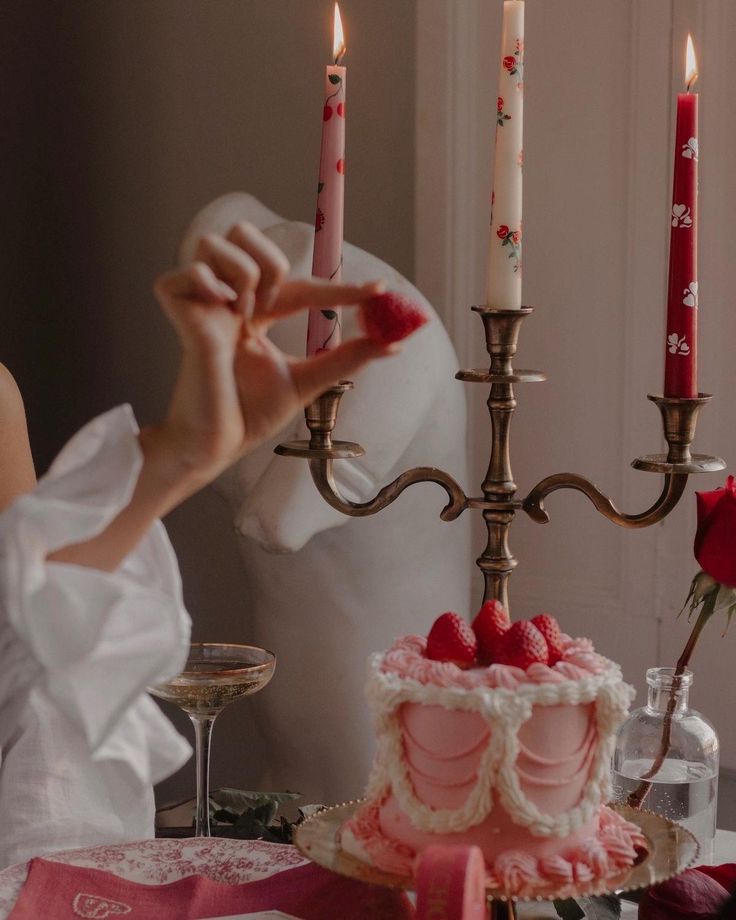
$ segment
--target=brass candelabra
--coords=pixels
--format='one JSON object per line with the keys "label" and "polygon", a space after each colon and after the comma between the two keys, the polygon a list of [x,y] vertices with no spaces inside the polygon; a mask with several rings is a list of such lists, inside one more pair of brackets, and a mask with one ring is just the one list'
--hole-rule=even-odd
{"label": "brass candelabra", "polygon": [[557,473],[539,481],[523,499],[517,498],[510,457],[510,425],[517,404],[513,385],[546,380],[545,373],[513,368],[521,324],[533,309],[506,310],[477,306],[472,308],[483,321],[486,347],[490,357],[489,369],[460,370],[455,377],[461,381],[491,385],[488,401],[492,432],[489,465],[478,497],[468,496],[452,476],[434,467],[419,467],[405,471],[366,502],[353,502],[341,495],[333,474],[333,461],[359,457],[365,452],[359,444],[333,440],[341,398],[354,384],[345,381],[327,391],[304,412],[311,439],[285,443],[276,447],[276,454],[307,459],[315,485],[329,505],[351,517],[374,515],[392,503],[410,485],[421,482],[435,482],[444,488],[449,499],[439,515],[444,522],[457,519],[467,508],[481,511],[487,530],[487,543],[476,563],[484,576],[484,600],[497,599],[508,608],[508,581],[518,562],[508,547],[509,530],[516,514],[521,511],[540,524],[549,520],[544,503],[547,496],[560,489],[574,489],[586,495],[598,511],[615,524],[628,528],[643,528],[661,521],[679,502],[690,474],[715,471],[725,468],[725,462],[719,457],[691,453],[699,411],[712,398],[707,393],[691,399],[649,395],[660,411],[668,453],[642,456],[632,462],[635,469],[664,474],[661,494],[650,507],[641,513],[625,514],[589,480],[575,473]]}

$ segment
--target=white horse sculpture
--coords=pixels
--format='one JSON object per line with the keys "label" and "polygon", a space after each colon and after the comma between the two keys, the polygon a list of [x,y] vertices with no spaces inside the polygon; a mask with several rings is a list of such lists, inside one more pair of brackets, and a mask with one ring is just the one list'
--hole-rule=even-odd
{"label": "white horse sculpture", "polygon": [[[333,509],[318,495],[305,461],[277,456],[272,451],[278,442],[307,436],[301,419],[242,460],[221,478],[216,486],[231,505],[243,560],[253,587],[243,639],[271,648],[278,656],[277,676],[255,705],[263,738],[267,768],[260,788],[297,789],[310,801],[335,802],[359,795],[369,772],[374,742],[363,691],[367,656],[406,632],[425,634],[438,614],[450,608],[468,614],[471,568],[468,515],[448,525],[438,518],[447,496],[436,484],[411,486],[394,504],[375,516],[354,520]],[[467,485],[465,394],[461,383],[452,381],[458,362],[446,332],[432,307],[406,279],[378,258],[345,243],[343,278],[352,284],[383,277],[389,287],[422,302],[432,321],[406,342],[403,354],[365,369],[341,403],[336,437],[361,443],[367,454],[357,461],[336,461],[335,474],[340,489],[352,500],[365,501],[402,471],[416,465],[439,466]],[[242,219],[254,223],[287,254],[295,277],[310,276],[314,229],[310,225],[283,220],[250,195],[234,192],[211,203],[195,218],[182,244],[182,259],[192,259],[197,237],[207,232],[223,232]],[[303,317],[277,325],[272,336],[280,348],[295,354],[303,354],[307,335]],[[343,337],[358,333],[353,310],[343,312]]]}

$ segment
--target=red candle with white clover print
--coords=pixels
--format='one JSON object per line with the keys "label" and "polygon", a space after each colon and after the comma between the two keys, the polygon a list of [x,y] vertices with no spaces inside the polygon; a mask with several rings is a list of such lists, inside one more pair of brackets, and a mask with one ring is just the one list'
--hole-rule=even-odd
{"label": "red candle with white clover print", "polygon": [[678,95],[675,146],[672,211],[670,215],[671,227],[664,392],[665,396],[693,398],[698,396],[697,371],[697,327],[698,305],[697,238],[698,169],[698,95],[689,91],[697,78],[697,72],[692,40],[688,35],[686,66],[687,92]]}
{"label": "red candle with white clover print", "polygon": [[523,118],[524,18],[524,0],[505,0],[503,8],[503,23],[500,72],[496,116],[495,149],[487,294],[487,305],[492,308],[519,309],[521,304]]}
{"label": "red candle with white clover print", "polygon": [[[334,17],[334,64],[325,69],[325,97],[314,238],[312,272],[313,276],[337,281],[341,280],[342,264],[344,210],[345,134],[345,94],[346,68],[338,65],[345,52],[345,47],[339,9],[336,2]],[[307,356],[336,348],[341,342],[341,308],[310,310],[307,337]]]}

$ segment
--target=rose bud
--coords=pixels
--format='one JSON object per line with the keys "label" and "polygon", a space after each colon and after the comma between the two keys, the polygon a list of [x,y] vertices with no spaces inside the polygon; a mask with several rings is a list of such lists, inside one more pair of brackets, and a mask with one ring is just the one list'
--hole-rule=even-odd
{"label": "rose bud", "polygon": [[709,492],[697,493],[697,510],[698,524],[694,547],[695,556],[702,569],[719,583],[736,587],[736,482],[733,476],[729,476],[725,487]]}
{"label": "rose bud", "polygon": [[639,904],[638,920],[714,920],[727,901],[729,896],[727,891],[721,884],[698,869],[689,869],[681,874],[646,891]]}

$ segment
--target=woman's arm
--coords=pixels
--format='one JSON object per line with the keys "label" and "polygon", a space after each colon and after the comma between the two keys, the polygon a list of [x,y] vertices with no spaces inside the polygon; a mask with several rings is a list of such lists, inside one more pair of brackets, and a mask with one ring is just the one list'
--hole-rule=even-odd
{"label": "woman's arm", "polygon": [[31,491],[36,483],[36,479],[28,436],[25,412],[21,395],[12,374],[4,365],[0,365],[0,511],[9,505],[17,496]]}
{"label": "woman's arm", "polygon": [[367,337],[355,338],[334,350],[312,358],[297,360],[280,352],[267,337],[267,330],[279,319],[310,307],[327,308],[342,304],[359,304],[380,290],[376,285],[353,286],[307,281],[285,281],[289,266],[280,250],[251,225],[239,224],[224,238],[209,234],[199,244],[196,263],[158,279],[155,290],[163,309],[179,336],[182,356],[166,419],[158,426],[140,432],[143,465],[130,503],[99,536],[54,552],[48,559],[113,571],[132,550],[154,522],[215,477],[245,453],[280,430],[289,419],[334,382],[354,374],[370,360],[396,353],[396,347],[377,344]]}

